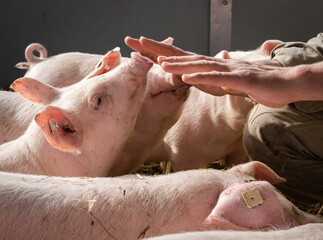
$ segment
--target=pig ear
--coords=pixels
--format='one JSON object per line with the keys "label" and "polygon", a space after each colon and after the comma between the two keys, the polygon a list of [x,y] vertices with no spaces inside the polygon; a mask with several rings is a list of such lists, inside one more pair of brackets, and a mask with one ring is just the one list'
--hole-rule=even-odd
{"label": "pig ear", "polygon": [[29,69],[30,65],[28,62],[20,62],[16,64],[15,67],[19,69]]}
{"label": "pig ear", "polygon": [[218,54],[217,53],[215,57],[217,58],[226,59],[230,59],[229,52],[225,50],[220,51]]}
{"label": "pig ear", "polygon": [[266,41],[262,44],[260,48],[266,55],[270,55],[271,51],[277,46],[283,43],[282,41],[278,40],[268,40]]}
{"label": "pig ear", "polygon": [[12,83],[10,87],[27,99],[34,102],[45,105],[49,104],[52,100],[57,94],[57,89],[51,86],[34,79],[30,78],[20,78],[18,79]]}
{"label": "pig ear", "polygon": [[105,55],[104,55],[96,66],[95,70],[89,74],[86,78],[87,79],[100,75],[112,70],[113,69],[120,64],[121,60],[120,48],[118,47],[116,47]]}
{"label": "pig ear", "polygon": [[238,165],[228,170],[230,172],[236,172],[248,175],[255,178],[257,180],[264,180],[269,182],[273,184],[277,184],[286,181],[286,179],[280,177],[270,168],[266,165],[260,162],[256,161],[252,161],[247,163]]}
{"label": "pig ear", "polygon": [[77,150],[80,148],[82,141],[82,131],[79,123],[77,122],[77,118],[74,118],[59,108],[54,106],[47,106],[43,111],[39,113],[35,116],[35,120],[43,132],[48,142],[54,147],[63,151],[70,151]]}

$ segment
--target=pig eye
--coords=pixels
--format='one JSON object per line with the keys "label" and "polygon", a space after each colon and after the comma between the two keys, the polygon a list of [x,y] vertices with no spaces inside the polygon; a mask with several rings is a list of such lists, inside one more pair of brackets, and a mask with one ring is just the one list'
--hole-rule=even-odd
{"label": "pig eye", "polygon": [[99,96],[96,101],[96,106],[99,106],[101,104],[102,100],[101,96],[100,98]]}
{"label": "pig eye", "polygon": [[104,96],[101,94],[94,94],[89,97],[89,103],[91,108],[95,110],[99,110],[100,106],[103,104],[104,100]]}
{"label": "pig eye", "polygon": [[98,110],[100,105],[102,102],[102,97],[100,96],[101,97],[97,97],[95,101],[96,101],[95,104],[94,109],[97,110]]}

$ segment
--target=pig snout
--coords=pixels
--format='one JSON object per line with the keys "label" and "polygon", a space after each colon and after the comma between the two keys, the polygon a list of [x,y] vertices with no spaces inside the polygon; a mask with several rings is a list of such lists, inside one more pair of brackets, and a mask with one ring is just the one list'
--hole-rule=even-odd
{"label": "pig snout", "polygon": [[131,60],[132,60],[129,64],[132,69],[132,70],[134,73],[135,74],[142,74],[146,75],[150,69],[153,65],[153,62],[149,59],[143,56],[136,52],[132,52],[131,55]]}
{"label": "pig snout", "polygon": [[255,230],[259,229],[266,230],[274,227],[279,228],[283,228],[288,227],[281,204],[280,203],[277,195],[273,187],[267,181],[261,181],[259,182],[235,183],[224,190],[220,195],[216,206],[207,219],[208,222],[212,224],[218,225],[220,229],[231,230]]}
{"label": "pig snout", "polygon": [[131,90],[131,85],[135,86],[136,89],[139,85],[145,85],[145,89],[147,89],[147,75],[149,71],[153,65],[153,62],[149,59],[145,57],[140,55],[139,53],[133,52],[131,54],[131,58],[124,63],[122,68],[124,69],[124,70],[122,74],[125,74],[126,79],[128,79],[128,81],[124,83],[127,84],[127,88]]}

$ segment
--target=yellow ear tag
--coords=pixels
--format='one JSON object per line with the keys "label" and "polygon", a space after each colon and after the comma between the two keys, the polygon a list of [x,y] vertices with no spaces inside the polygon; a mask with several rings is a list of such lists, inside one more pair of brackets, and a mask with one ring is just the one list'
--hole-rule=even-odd
{"label": "yellow ear tag", "polygon": [[254,188],[242,193],[242,198],[243,198],[245,202],[248,207],[248,208],[252,208],[259,205],[263,203],[263,199],[258,189],[256,188]]}

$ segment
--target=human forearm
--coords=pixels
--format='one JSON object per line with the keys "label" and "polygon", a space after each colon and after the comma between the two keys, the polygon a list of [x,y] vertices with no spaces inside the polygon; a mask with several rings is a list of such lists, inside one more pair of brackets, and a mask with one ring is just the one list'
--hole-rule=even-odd
{"label": "human forearm", "polygon": [[295,90],[298,94],[298,99],[295,101],[308,100],[323,100],[323,61],[317,63],[300,65],[289,69],[289,73],[290,77],[294,77],[295,81],[294,82]]}

